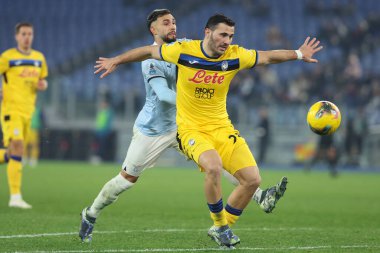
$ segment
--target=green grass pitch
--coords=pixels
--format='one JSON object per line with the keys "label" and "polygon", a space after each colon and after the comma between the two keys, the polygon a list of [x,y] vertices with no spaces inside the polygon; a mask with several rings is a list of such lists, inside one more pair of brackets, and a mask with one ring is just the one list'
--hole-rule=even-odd
{"label": "green grass pitch", "polygon": [[[80,243],[77,233],[80,220],[79,213],[85,206],[90,204],[106,181],[118,173],[119,164],[92,166],[86,163],[56,162],[43,162],[36,168],[25,168],[23,184],[24,198],[34,206],[32,210],[21,210],[8,208],[8,194],[5,165],[0,167],[0,252],[60,252],[64,253],[85,252],[214,252],[219,250],[215,243],[208,238],[206,234],[211,224],[203,192],[203,175],[195,169],[155,168],[146,171],[134,188],[122,194],[117,202],[104,210],[96,223],[92,244]],[[269,170],[261,169],[262,187],[271,186],[286,174],[289,179],[288,190],[272,214],[265,214],[252,202],[234,228],[234,232],[241,237],[241,243],[235,251],[248,252],[380,252],[380,173],[343,173],[336,179],[330,178],[327,172],[312,172],[308,174],[301,171]],[[223,191],[226,198],[233,187],[223,178]]]}

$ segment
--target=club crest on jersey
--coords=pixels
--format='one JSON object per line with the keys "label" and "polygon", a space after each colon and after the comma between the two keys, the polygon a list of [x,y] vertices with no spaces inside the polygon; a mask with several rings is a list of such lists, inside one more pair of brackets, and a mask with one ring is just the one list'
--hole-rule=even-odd
{"label": "club crest on jersey", "polygon": [[16,127],[13,131],[14,136],[19,136],[20,134],[20,130],[17,128]]}
{"label": "club crest on jersey", "polygon": [[149,67],[149,74],[151,75],[155,75],[156,74],[156,70],[154,65],[152,62]]}
{"label": "club crest on jersey", "polygon": [[221,65],[221,67],[222,71],[226,71],[228,68],[228,61],[223,61]]}

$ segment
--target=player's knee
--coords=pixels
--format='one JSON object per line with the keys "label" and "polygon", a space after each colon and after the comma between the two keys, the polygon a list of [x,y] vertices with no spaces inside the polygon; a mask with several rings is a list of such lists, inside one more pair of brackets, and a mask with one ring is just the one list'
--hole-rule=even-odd
{"label": "player's knee", "polygon": [[262,176],[258,175],[252,180],[250,185],[254,188],[255,188],[255,191],[261,184],[261,177]]}
{"label": "player's knee", "polygon": [[213,166],[209,167],[209,168],[205,170],[208,175],[214,178],[219,178],[221,177],[221,173],[222,171],[221,167],[217,166]]}
{"label": "player's knee", "polygon": [[23,154],[24,149],[24,145],[22,140],[12,140],[10,143],[9,147],[9,151],[10,155],[18,156],[22,156]]}
{"label": "player's knee", "polygon": [[204,168],[204,169],[207,174],[213,177],[217,177],[217,178],[221,177],[222,171],[222,162],[218,160],[213,160],[203,164]]}
{"label": "player's knee", "polygon": [[261,179],[260,175],[257,175],[257,176],[250,178],[246,180],[242,180],[240,183],[242,186],[248,189],[253,192],[259,187],[261,183]]}

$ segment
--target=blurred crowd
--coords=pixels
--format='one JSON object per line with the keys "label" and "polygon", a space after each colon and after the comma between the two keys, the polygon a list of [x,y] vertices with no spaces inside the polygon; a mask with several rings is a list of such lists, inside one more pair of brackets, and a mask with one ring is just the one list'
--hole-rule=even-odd
{"label": "blurred crowd", "polygon": [[[350,5],[345,8],[332,8],[331,12],[340,14],[326,18],[320,28],[317,37],[331,56],[310,68],[305,68],[297,74],[285,79],[279,77],[277,72],[271,67],[257,68],[255,72],[247,71],[235,78],[230,91],[232,95],[242,98],[247,105],[267,105],[271,104],[290,105],[299,105],[310,104],[321,99],[334,101],[340,107],[348,108],[350,118],[357,117],[367,119],[369,124],[380,124],[380,80],[378,55],[380,51],[378,47],[380,43],[380,15],[371,14],[365,19],[359,20],[355,23],[350,25],[345,22],[343,16],[349,14],[351,10]],[[267,30],[266,39],[271,48],[286,47],[289,43],[278,27],[274,26]],[[314,15],[319,15],[322,10],[320,6],[315,3],[317,1],[311,1],[307,8]]]}

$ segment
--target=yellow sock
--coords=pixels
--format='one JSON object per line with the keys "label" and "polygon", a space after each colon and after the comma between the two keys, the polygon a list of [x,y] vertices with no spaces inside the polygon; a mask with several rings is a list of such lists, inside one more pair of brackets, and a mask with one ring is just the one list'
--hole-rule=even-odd
{"label": "yellow sock", "polygon": [[22,166],[21,157],[16,157],[12,156],[8,163],[7,170],[8,177],[8,181],[10,192],[11,195],[16,194],[20,194],[21,192],[22,169]]}
{"label": "yellow sock", "polygon": [[221,212],[217,213],[210,212],[210,215],[212,219],[214,222],[214,226],[215,226],[219,227],[224,226],[228,224],[226,217],[225,212],[223,209]]}
{"label": "yellow sock", "polygon": [[221,198],[217,203],[213,204],[208,203],[208,206],[210,211],[210,215],[212,219],[214,222],[214,226],[218,226],[219,227],[224,226],[228,224],[223,206],[223,202]]}
{"label": "yellow sock", "polygon": [[230,212],[224,212],[226,213],[225,215],[229,226],[231,226],[236,223],[236,222],[239,218],[241,216],[237,216],[229,213]]}
{"label": "yellow sock", "polygon": [[0,164],[7,163],[8,161],[8,157],[6,153],[6,149],[0,149]]}
{"label": "yellow sock", "polygon": [[232,207],[227,203],[226,207],[225,208],[225,215],[228,222],[228,225],[232,226],[232,225],[236,223],[236,222],[239,218],[243,211],[243,210]]}

